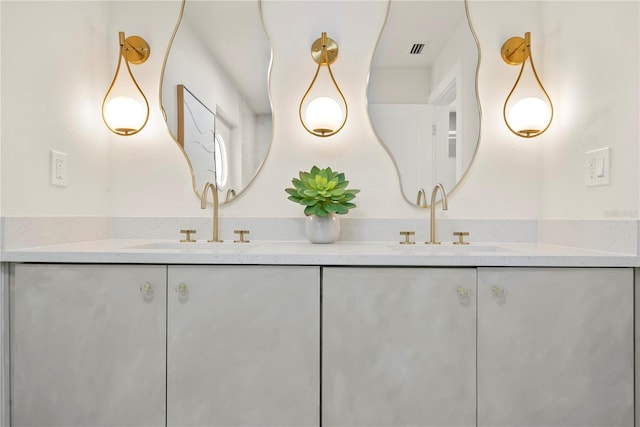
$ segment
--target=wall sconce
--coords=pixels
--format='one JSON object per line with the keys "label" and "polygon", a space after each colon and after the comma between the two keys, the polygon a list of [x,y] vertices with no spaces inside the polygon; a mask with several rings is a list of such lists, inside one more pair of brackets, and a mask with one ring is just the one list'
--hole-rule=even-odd
{"label": "wall sconce", "polygon": [[[128,136],[138,133],[147,123],[150,111],[148,102],[146,97],[140,88],[131,71],[130,64],[140,64],[145,62],[150,54],[150,48],[146,41],[138,36],[132,36],[125,38],[124,32],[119,32],[119,40],[120,48],[118,62],[113,80],[103,100],[102,107],[102,115],[105,125],[113,132],[119,135]],[[118,77],[123,59],[131,81],[129,82],[118,81]],[[129,95],[137,90],[144,104]],[[117,80],[118,88],[114,91]]]}
{"label": "wall sconce", "polygon": [[[302,98],[299,108],[299,118],[304,128],[310,133],[319,137],[328,137],[336,134],[342,129],[346,122],[348,114],[348,106],[346,100],[335,79],[331,69],[330,64],[334,63],[338,55],[338,47],[334,40],[328,38],[326,32],[322,32],[321,37],[314,42],[311,49],[311,56],[318,65],[316,72],[309,87]],[[339,95],[344,106],[344,111],[335,99],[324,94],[313,99],[305,106],[305,101],[317,81],[321,67],[326,65],[331,83]],[[321,89],[322,92],[329,88],[325,87]]]}
{"label": "wall sconce", "polygon": [[[518,136],[525,138],[530,138],[538,136],[545,132],[551,124],[553,117],[553,106],[550,98],[542,84],[537,74],[532,57],[530,47],[530,33],[526,32],[524,38],[516,36],[509,39],[502,46],[501,53],[503,60],[510,65],[522,65],[515,83],[505,101],[503,109],[503,118],[509,130]],[[523,74],[527,58],[529,59],[535,80],[546,101],[540,97],[524,97],[514,102],[507,112],[507,105]]]}

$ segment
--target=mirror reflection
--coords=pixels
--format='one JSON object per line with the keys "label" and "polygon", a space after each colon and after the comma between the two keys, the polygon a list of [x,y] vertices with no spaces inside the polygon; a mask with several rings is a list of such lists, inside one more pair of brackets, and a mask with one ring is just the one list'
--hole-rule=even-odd
{"label": "mirror reflection", "polygon": [[171,134],[182,149],[192,171],[194,191],[199,196],[207,182],[216,183],[221,200],[229,201],[242,192],[255,179],[268,153],[272,138],[272,116],[268,90],[268,78],[271,50],[262,22],[259,1],[182,0],[182,12],[166,57],[161,85],[161,102],[167,125]]}
{"label": "mirror reflection", "polygon": [[476,76],[479,59],[479,50],[471,25],[464,0],[426,1],[394,1],[390,2],[388,18],[373,56],[367,96],[369,116],[375,132],[394,160],[400,179],[402,193],[408,202],[415,205],[418,192],[423,188],[428,195],[436,184],[442,183],[449,192],[459,183],[473,160],[479,140],[480,126],[480,112],[476,91]]}

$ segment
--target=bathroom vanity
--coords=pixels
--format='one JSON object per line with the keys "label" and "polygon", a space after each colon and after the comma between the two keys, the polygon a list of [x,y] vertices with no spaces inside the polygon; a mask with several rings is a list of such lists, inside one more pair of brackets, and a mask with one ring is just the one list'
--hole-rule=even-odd
{"label": "bathroom vanity", "polygon": [[312,425],[318,421],[319,346],[319,267],[238,266],[184,267],[179,266],[18,264],[14,267],[12,365],[13,425],[35,426],[48,425],[165,425],[165,398],[167,425]]}
{"label": "bathroom vanity", "polygon": [[397,244],[340,242],[330,246],[299,242],[265,243],[179,246],[171,242],[116,241],[112,240],[5,252],[10,261],[12,360],[12,425],[184,425],[399,426],[416,425],[487,426],[528,425],[633,426],[634,415],[634,256],[540,245],[476,245],[477,249],[442,246],[437,254],[421,245],[408,249]]}

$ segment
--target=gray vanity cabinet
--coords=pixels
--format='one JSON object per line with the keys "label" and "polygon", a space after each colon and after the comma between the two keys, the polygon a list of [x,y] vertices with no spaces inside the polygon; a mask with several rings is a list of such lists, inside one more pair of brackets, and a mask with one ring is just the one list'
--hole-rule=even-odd
{"label": "gray vanity cabinet", "polygon": [[169,266],[168,316],[167,329],[167,426],[317,426],[319,421],[319,365],[320,267],[294,266],[241,266]]}
{"label": "gray vanity cabinet", "polygon": [[166,266],[57,265],[17,264],[11,268],[11,410],[12,426],[139,426],[164,425],[165,411],[165,325],[166,303]]}
{"label": "gray vanity cabinet", "polygon": [[581,426],[632,426],[634,413],[634,280],[632,268],[479,268],[263,266],[183,266],[12,264],[10,269],[11,415],[12,426],[297,426],[361,426]]}
{"label": "gray vanity cabinet", "polygon": [[323,349],[322,390],[323,426],[476,426],[475,360],[476,356],[476,268],[323,268]]}
{"label": "gray vanity cabinet", "polygon": [[479,268],[478,276],[478,426],[526,426],[633,426],[634,361],[633,356],[633,269],[605,268]]}

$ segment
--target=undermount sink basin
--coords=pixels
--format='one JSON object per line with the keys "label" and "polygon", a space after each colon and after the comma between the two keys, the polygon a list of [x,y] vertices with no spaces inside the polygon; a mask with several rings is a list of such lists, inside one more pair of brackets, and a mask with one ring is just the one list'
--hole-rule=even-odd
{"label": "undermount sink basin", "polygon": [[[305,242],[294,243],[288,242],[275,242],[267,244],[249,242],[245,243],[234,243],[232,239],[217,243],[211,243],[204,241],[191,242],[163,241],[140,243],[126,247],[130,250],[161,252],[220,254],[240,254],[252,252],[261,254],[286,253],[298,254],[309,253],[314,253],[325,248],[329,251],[338,248],[345,250],[343,246],[326,245],[310,245]],[[439,245],[429,245],[419,241],[412,245],[407,245],[396,243],[389,243],[383,244],[379,248],[387,252],[391,250],[399,254],[433,256],[474,256],[512,254],[518,250],[499,245],[478,243],[472,243],[468,245],[454,245],[450,243],[443,243]],[[371,250],[371,247],[366,244],[362,246],[363,250]],[[352,249],[357,252],[357,245]]]}
{"label": "undermount sink basin", "polygon": [[477,244],[471,243],[467,245],[456,245],[449,243],[443,243],[439,245],[432,245],[421,242],[417,242],[413,244],[408,245],[404,244],[399,244],[390,245],[391,248],[400,252],[409,253],[416,253],[434,255],[471,255],[494,254],[512,253],[516,250],[497,245]]}
{"label": "undermount sink basin", "polygon": [[228,241],[215,243],[211,243],[203,241],[193,242],[156,242],[131,246],[127,249],[148,250],[157,250],[193,252],[231,253],[240,252],[248,252],[253,246],[250,242],[244,243],[235,243],[232,241]]}

